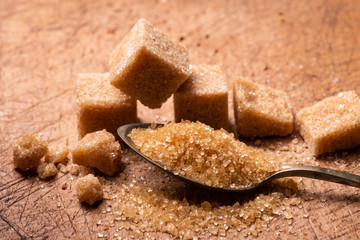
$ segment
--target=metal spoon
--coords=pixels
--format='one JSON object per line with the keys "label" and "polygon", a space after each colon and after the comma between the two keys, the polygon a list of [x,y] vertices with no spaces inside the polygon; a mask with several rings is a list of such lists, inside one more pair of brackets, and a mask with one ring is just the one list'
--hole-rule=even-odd
{"label": "metal spoon", "polygon": [[[341,171],[325,168],[313,166],[300,165],[292,164],[285,164],[281,166],[281,169],[271,175],[256,185],[250,187],[233,189],[231,188],[222,188],[208,185],[204,183],[200,182],[179,174],[175,173],[158,163],[149,158],[139,151],[135,146],[132,140],[127,135],[135,128],[147,128],[152,125],[149,123],[136,123],[121,126],[117,131],[122,140],[133,150],[138,154],[151,163],[166,172],[174,176],[179,178],[184,181],[207,189],[215,191],[228,192],[244,192],[253,190],[266,183],[267,182],[280,178],[289,177],[304,177],[328,181],[352,186],[360,188],[360,176],[353,174]],[[156,127],[164,125],[162,124],[156,124]]]}

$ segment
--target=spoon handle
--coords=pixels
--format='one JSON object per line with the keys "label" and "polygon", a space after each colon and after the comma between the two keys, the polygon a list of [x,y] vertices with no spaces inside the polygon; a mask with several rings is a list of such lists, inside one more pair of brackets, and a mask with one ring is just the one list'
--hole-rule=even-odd
{"label": "spoon handle", "polygon": [[272,180],[284,177],[296,176],[300,177],[304,177],[322,180],[348,185],[360,188],[360,176],[346,172],[325,168],[314,166],[301,165],[291,164],[285,164],[287,165],[282,165],[281,169],[273,175],[266,180]]}

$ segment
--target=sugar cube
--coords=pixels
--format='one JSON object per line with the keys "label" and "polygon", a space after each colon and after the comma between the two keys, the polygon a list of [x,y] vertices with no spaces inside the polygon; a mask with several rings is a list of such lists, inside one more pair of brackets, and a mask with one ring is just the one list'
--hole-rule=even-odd
{"label": "sugar cube", "polygon": [[111,85],[109,75],[109,73],[83,73],[78,74],[77,89],[77,110],[78,128],[79,136],[82,137],[86,134],[92,132],[104,129],[116,135],[117,128],[125,124],[132,123],[137,121],[136,102],[134,98],[127,95],[118,89]]}
{"label": "sugar cube", "polygon": [[241,136],[248,137],[283,136],[287,135],[292,133],[294,123],[292,111],[288,98],[285,92],[268,87],[243,78],[238,78],[233,81],[233,88],[234,110],[235,118],[238,131]]}
{"label": "sugar cube", "polygon": [[113,51],[110,56],[110,66],[111,80],[113,84],[127,94],[136,98],[143,104],[151,108],[159,108],[179,87],[190,75],[187,49],[179,43],[175,42],[144,19],[140,19],[137,23]]}
{"label": "sugar cube", "polygon": [[179,122],[183,119],[193,121],[200,121],[216,129],[225,128],[223,129],[228,129],[228,91],[224,72],[219,66],[213,65],[203,65],[195,66],[191,65],[191,75],[181,86],[174,95],[174,101],[175,121]]}
{"label": "sugar cube", "polygon": [[301,135],[304,139],[313,155],[316,156],[326,153],[330,153],[338,150],[349,149],[354,147],[360,144],[360,97],[353,91],[344,91],[334,96],[328,97],[317,103],[312,106],[301,109],[296,116],[296,125]]}

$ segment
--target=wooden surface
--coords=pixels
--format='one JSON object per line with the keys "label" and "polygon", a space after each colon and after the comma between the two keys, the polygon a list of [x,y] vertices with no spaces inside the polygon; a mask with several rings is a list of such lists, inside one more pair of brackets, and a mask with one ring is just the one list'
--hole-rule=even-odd
{"label": "wooden surface", "polygon": [[[360,1],[355,1],[170,1],[62,1],[52,0],[17,1],[5,0],[0,2],[0,151],[1,155],[0,172],[0,239],[57,239],[61,238],[82,239],[96,239],[101,227],[95,224],[106,205],[106,200],[95,209],[85,208],[75,199],[71,184],[67,190],[60,190],[64,182],[71,182],[71,175],[60,175],[55,179],[43,182],[32,176],[25,176],[13,169],[11,144],[24,133],[42,133],[49,141],[71,145],[77,141],[75,108],[76,74],[82,72],[108,72],[108,54],[139,18],[143,17],[188,47],[191,63],[221,64],[229,79],[241,75],[263,84],[287,91],[295,112],[323,98],[344,90],[354,90],[360,95]],[[314,194],[314,200],[303,202],[303,208],[298,211],[291,228],[295,229],[303,239],[360,239],[360,191],[354,188],[318,181],[304,180],[302,184]],[[313,163],[336,168],[339,161],[345,164],[345,170],[360,174],[360,147],[345,154],[340,153],[313,161]],[[151,110],[139,105],[139,117],[141,121],[165,122],[173,119],[171,99],[161,110]],[[282,218],[276,218],[270,225],[271,231],[259,235],[258,239],[277,239],[276,230],[289,228]],[[294,235],[286,235],[286,230],[281,239],[293,239]],[[268,141],[288,141],[283,138]],[[291,138],[300,138],[295,134]],[[172,237],[166,234],[158,236]]]}

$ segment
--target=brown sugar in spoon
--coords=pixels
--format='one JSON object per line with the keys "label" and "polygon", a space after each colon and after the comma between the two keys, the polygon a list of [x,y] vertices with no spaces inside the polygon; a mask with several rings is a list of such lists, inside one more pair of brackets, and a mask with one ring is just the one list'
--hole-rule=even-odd
{"label": "brown sugar in spoon", "polygon": [[[273,180],[286,177],[303,177],[327,181],[351,186],[360,188],[360,176],[346,172],[326,168],[314,166],[291,164],[283,164],[278,171],[273,172],[272,174],[258,183],[249,187],[239,188],[225,188],[208,185],[177,173],[156,162],[143,154],[143,153],[136,148],[132,140],[128,136],[131,131],[136,128],[148,128],[155,124],[148,123],[133,123],[135,124],[130,124],[119,127],[117,131],[122,141],[138,154],[146,160],[169,174],[174,176],[188,183],[190,183],[212,191],[229,192],[240,193],[254,190],[264,184]],[[156,124],[156,127],[163,126],[163,124]]]}

